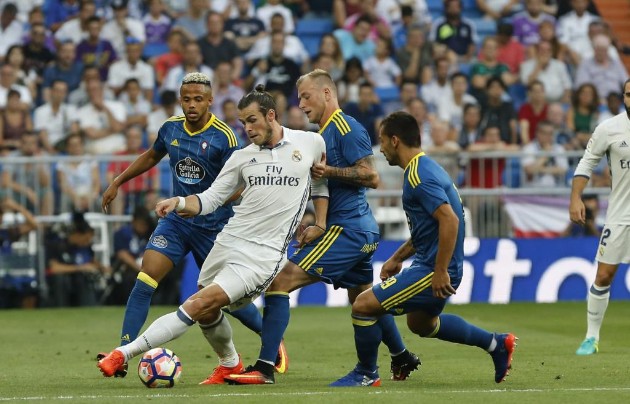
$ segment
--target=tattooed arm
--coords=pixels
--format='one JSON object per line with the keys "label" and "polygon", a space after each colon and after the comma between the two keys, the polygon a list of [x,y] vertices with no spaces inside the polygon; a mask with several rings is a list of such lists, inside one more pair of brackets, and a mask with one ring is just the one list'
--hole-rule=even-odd
{"label": "tattooed arm", "polygon": [[342,181],[357,186],[362,186],[370,188],[377,188],[379,184],[379,175],[374,166],[374,156],[370,155],[356,161],[353,166],[343,168],[339,167],[330,166],[323,164],[317,164],[313,166],[311,173],[314,179],[323,177]]}

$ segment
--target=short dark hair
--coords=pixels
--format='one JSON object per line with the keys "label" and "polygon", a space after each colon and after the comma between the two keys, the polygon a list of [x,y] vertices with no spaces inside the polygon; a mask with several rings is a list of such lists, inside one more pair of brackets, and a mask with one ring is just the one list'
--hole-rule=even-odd
{"label": "short dark hair", "polygon": [[101,20],[98,16],[94,15],[89,17],[88,18],[86,22],[88,24],[93,23],[91,22],[96,22],[100,23],[101,21]]}
{"label": "short dark hair", "polygon": [[255,89],[250,92],[242,98],[239,102],[237,107],[239,110],[243,110],[253,103],[257,103],[259,106],[259,111],[265,116],[269,110],[277,111],[275,100],[271,94],[265,91],[265,88],[263,84],[258,84]]}
{"label": "short dark hair", "polygon": [[462,72],[461,71],[457,71],[450,76],[450,81],[453,82],[456,78],[461,77],[463,77],[466,81],[468,84],[468,76]]}
{"label": "short dark hair", "polygon": [[177,96],[175,92],[171,90],[164,90],[160,96],[160,105],[163,106],[169,106],[175,104],[177,101]]}
{"label": "short dark hair", "polygon": [[387,116],[382,122],[380,126],[381,133],[385,136],[389,137],[396,135],[401,141],[405,145],[409,147],[420,147],[421,143],[420,128],[415,118],[410,114],[404,111],[397,111]]}
{"label": "short dark hair", "polygon": [[495,83],[499,83],[503,90],[505,91],[507,88],[503,80],[498,76],[491,76],[488,80],[486,84],[486,89],[488,89]]}

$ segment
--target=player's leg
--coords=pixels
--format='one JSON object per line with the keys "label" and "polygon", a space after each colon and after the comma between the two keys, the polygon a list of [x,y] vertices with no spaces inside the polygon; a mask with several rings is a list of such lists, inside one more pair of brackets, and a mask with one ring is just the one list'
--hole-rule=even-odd
{"label": "player's leg", "polygon": [[598,352],[599,336],[605,313],[609,302],[610,294],[610,287],[618,268],[618,264],[610,264],[598,262],[596,279],[589,289],[587,300],[587,330],[585,339],[575,353],[578,355],[590,355]]}
{"label": "player's leg", "polygon": [[182,335],[197,321],[202,319],[208,322],[214,322],[221,317],[220,308],[230,303],[228,296],[217,284],[211,284],[193,295],[175,312],[164,315],[153,322],[142,335],[128,344],[117,348],[98,362],[98,366],[103,374],[107,377],[112,377],[119,367],[130,359],[154,347],[160,346]]}

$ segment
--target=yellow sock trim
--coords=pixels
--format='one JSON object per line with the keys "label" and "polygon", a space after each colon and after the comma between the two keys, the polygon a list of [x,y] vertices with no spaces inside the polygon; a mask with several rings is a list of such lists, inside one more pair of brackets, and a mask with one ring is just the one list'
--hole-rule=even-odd
{"label": "yellow sock trim", "polygon": [[352,318],[352,324],[354,325],[366,327],[376,324],[377,320],[362,320],[354,318]]}
{"label": "yellow sock trim", "polygon": [[137,278],[137,279],[155,289],[158,285],[158,282],[145,273],[143,272],[139,272]]}
{"label": "yellow sock trim", "polygon": [[278,291],[276,292],[265,292],[265,296],[289,296],[289,294],[288,292],[284,292]]}
{"label": "yellow sock trim", "polygon": [[439,331],[441,323],[440,320],[440,319],[438,316],[437,323],[437,324],[435,328],[430,334],[425,337],[427,338],[434,338]]}

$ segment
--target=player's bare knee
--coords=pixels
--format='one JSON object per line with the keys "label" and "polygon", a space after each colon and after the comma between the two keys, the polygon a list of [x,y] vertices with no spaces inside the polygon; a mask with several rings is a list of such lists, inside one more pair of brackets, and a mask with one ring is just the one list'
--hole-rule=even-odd
{"label": "player's bare knee", "polygon": [[357,296],[355,300],[352,305],[352,314],[354,315],[371,317],[374,316],[378,316],[384,314],[382,307],[374,295],[372,291],[366,291]]}
{"label": "player's bare knee", "polygon": [[195,321],[199,321],[211,315],[211,313],[218,313],[221,307],[217,299],[212,296],[208,296],[198,297],[192,296],[182,305],[187,314]]}
{"label": "player's bare knee", "polygon": [[415,334],[421,337],[425,338],[430,336],[435,330],[436,324],[430,321],[419,321],[416,319],[412,320],[408,317],[407,325],[410,331]]}

